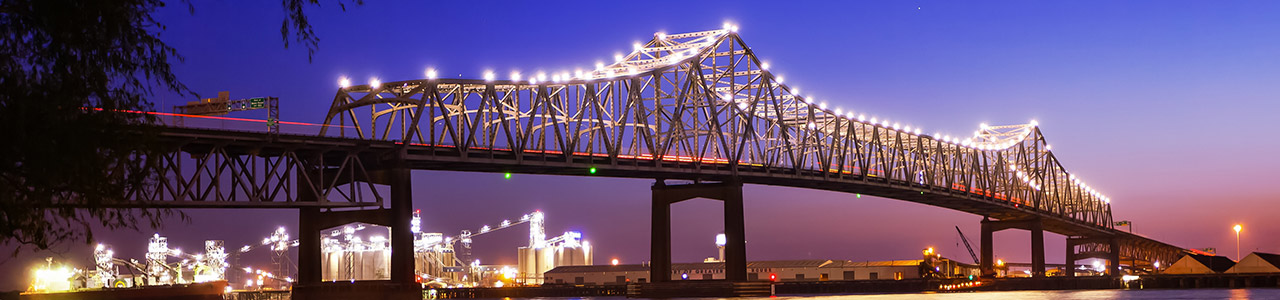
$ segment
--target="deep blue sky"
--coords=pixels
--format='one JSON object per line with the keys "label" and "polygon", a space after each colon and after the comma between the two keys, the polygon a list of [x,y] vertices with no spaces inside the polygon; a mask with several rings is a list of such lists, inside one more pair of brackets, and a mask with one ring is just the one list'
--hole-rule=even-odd
{"label": "deep blue sky", "polygon": [[[719,28],[726,20],[740,25],[740,36],[792,84],[835,105],[947,134],[969,133],[980,124],[1019,124],[1036,119],[1065,166],[1111,197],[1116,220],[1132,220],[1138,233],[1184,247],[1215,247],[1234,256],[1233,223],[1244,223],[1243,248],[1280,253],[1280,222],[1273,218],[1280,194],[1275,188],[1280,159],[1275,156],[1280,69],[1280,3],[1259,1],[1206,2],[1200,1],[1032,1],[720,2],[648,1],[518,2],[460,1],[456,2],[374,1],[340,11],[333,2],[308,10],[322,43],[312,63],[298,44],[284,50],[278,29],[284,13],[275,1],[196,1],[193,16],[181,5],[160,10],[159,19],[168,26],[161,36],[187,58],[174,66],[184,83],[206,96],[228,89],[234,97],[269,95],[280,97],[285,121],[321,122],[340,76],[349,76],[359,83],[375,76],[387,81],[420,78],[428,66],[449,77],[479,78],[481,71],[553,71],[587,67],[661,31],[675,33]],[[944,256],[968,260],[952,226],[958,225],[976,239],[979,216],[895,200],[788,188],[749,186],[746,190],[748,254],[750,260],[818,258],[874,260],[915,258],[923,247],[936,246]],[[580,229],[597,248],[597,264],[616,257],[628,264],[647,260],[649,180],[519,175],[504,181],[500,174],[415,172],[414,204],[423,209],[426,230],[454,232],[540,209],[548,214],[548,233]],[[256,240],[280,224],[296,229],[296,213],[286,210],[241,211],[193,210],[191,224],[173,223],[161,230],[175,245],[194,250],[203,239],[223,239],[233,246]],[[713,235],[720,231],[720,203],[702,200],[675,205],[675,260],[693,262],[714,254]],[[483,261],[515,264],[515,248],[525,242],[524,228],[476,239],[477,254]],[[1029,261],[1026,231],[996,233],[996,255],[1008,261]],[[150,230],[99,234],[123,256],[141,258]],[[47,254],[25,254],[0,265],[5,274],[15,274]],[[1049,262],[1062,262],[1063,237],[1051,234],[1046,238]],[[90,248],[77,245],[63,257],[87,265]],[[167,107],[188,100],[164,93],[155,101]],[[0,290],[21,287],[25,282],[4,281]]]}

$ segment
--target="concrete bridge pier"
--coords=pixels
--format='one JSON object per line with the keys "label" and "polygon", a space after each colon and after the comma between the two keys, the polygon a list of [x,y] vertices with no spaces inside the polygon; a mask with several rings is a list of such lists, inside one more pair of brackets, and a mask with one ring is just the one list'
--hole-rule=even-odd
{"label": "concrete bridge pier", "polygon": [[726,238],[725,253],[725,279],[731,282],[743,282],[747,281],[745,246],[745,220],[743,204],[742,183],[736,180],[716,183],[699,183],[675,185],[667,185],[663,179],[658,179],[652,188],[650,281],[655,282],[671,282],[671,245],[670,206],[675,203],[696,198],[703,198],[724,201],[724,229]]}
{"label": "concrete bridge pier", "polygon": [[1042,221],[1038,218],[1019,220],[992,220],[988,217],[984,217],[981,223],[981,248],[982,256],[980,260],[980,267],[983,277],[994,277],[996,273],[994,263],[993,242],[993,233],[999,231],[1007,229],[1023,229],[1031,231],[1032,277],[1045,277],[1044,233]]}
{"label": "concrete bridge pier", "polygon": [[[1069,271],[1066,272],[1066,276],[1075,276],[1076,261],[1089,258],[1104,259],[1108,261],[1108,273],[1113,276],[1120,276],[1120,250],[1119,240],[1115,237],[1092,237],[1074,236],[1066,238],[1066,265]],[[1105,251],[1099,250],[1080,252],[1077,246],[1094,244],[1095,246],[1091,247],[1085,247],[1085,249],[1100,249],[1104,248],[1096,246],[1105,246]]]}
{"label": "concrete bridge pier", "polygon": [[[413,256],[413,237],[409,227],[412,216],[411,171],[402,164],[390,163],[392,167],[370,172],[369,176],[355,179],[390,186],[389,208],[344,210],[339,211],[331,210],[323,211],[318,208],[301,208],[299,214],[299,235],[298,276],[292,291],[291,299],[421,299],[421,290],[415,279]],[[390,280],[343,282],[323,282],[321,244],[322,230],[345,225],[358,222],[390,227],[391,260],[389,270]],[[300,198],[310,198],[312,202],[320,194],[313,192],[307,184],[298,183]],[[316,179],[322,176],[309,176]],[[347,181],[352,178],[339,178]]]}

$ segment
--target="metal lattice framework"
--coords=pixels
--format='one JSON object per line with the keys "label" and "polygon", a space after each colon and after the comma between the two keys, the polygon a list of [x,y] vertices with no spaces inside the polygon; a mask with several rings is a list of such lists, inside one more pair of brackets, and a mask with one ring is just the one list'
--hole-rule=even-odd
{"label": "metal lattice framework", "polygon": [[939,194],[1006,206],[1022,213],[988,211],[983,214],[1012,219],[1028,215],[1045,216],[1101,230],[1112,229],[1109,199],[1085,185],[1067,172],[1049,149],[1037,125],[985,126],[972,137],[966,139],[924,135],[898,124],[826,107],[787,85],[763,64],[732,29],[678,34],[660,34],[612,64],[587,72],[530,75],[522,79],[516,73],[511,80],[496,80],[491,72],[482,80],[432,78],[343,87],[337,93],[324,124],[342,126],[334,133],[326,126],[320,135],[394,141],[432,149],[431,155],[504,160],[515,165],[554,161],[596,165],[672,168],[688,174],[719,170],[741,178],[758,177],[760,183],[777,184],[768,178],[788,177],[839,183],[871,183],[904,191]]}
{"label": "metal lattice framework", "polygon": [[147,173],[156,178],[141,189],[131,190],[119,205],[131,207],[140,206],[183,208],[217,207],[222,208],[244,207],[249,208],[346,207],[382,206],[384,194],[374,187],[381,155],[389,151],[395,144],[318,138],[313,136],[296,136],[227,131],[215,131],[169,127],[160,132],[159,140],[167,145],[166,151],[149,161]]}

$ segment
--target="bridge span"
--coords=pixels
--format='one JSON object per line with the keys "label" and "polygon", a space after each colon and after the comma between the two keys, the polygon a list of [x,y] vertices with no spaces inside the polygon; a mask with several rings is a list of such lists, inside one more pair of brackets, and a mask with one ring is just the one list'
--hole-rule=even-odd
{"label": "bridge span", "polygon": [[[1136,269],[1175,260],[1187,250],[1113,228],[1110,199],[1070,173],[1056,157],[1036,123],[980,127],[972,136],[956,137],[923,134],[921,129],[834,107],[804,94],[770,71],[730,25],[724,29],[680,34],[658,33],[615,61],[587,71],[511,74],[505,80],[490,72],[481,79],[444,79],[427,69],[425,78],[354,85],[344,78],[318,136],[167,127],[160,134],[173,151],[154,166],[164,174],[153,189],[136,193],[136,201],[172,207],[288,207],[302,210],[299,286],[319,284],[319,230],[354,220],[393,227],[392,249],[408,249],[409,170],[441,170],[639,178],[654,179],[651,254],[655,281],[669,280],[670,252],[669,205],[696,197],[724,200],[726,223],[726,279],[746,280],[742,184],[757,184],[796,187],[872,195],[952,209],[982,216],[981,267],[992,273],[992,232],[1017,228],[1031,231],[1033,276],[1044,276],[1043,231],[1068,235],[1067,265],[1072,267],[1079,258],[1109,259],[1111,274],[1119,274],[1121,261]],[[412,282],[411,251],[393,251],[392,282]],[[391,186],[387,194],[376,186]]]}

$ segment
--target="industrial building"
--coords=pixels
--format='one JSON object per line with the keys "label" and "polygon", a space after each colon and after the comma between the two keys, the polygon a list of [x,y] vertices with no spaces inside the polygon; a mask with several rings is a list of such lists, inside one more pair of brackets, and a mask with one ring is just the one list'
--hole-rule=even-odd
{"label": "industrial building", "polygon": [[[978,265],[960,263],[936,256],[934,259],[874,261],[820,260],[792,260],[748,262],[748,281],[818,281],[841,280],[895,280],[937,277],[962,277],[979,274]],[[648,282],[650,277],[648,265],[626,265],[572,266],[559,267],[545,273],[545,284],[605,285]],[[679,263],[672,264],[672,279],[677,280],[724,280],[724,262]]]}
{"label": "industrial building", "polygon": [[1225,272],[1227,273],[1280,273],[1280,255],[1268,253],[1253,252],[1243,258]]}
{"label": "industrial building", "polygon": [[[896,280],[922,278],[955,278],[981,275],[979,265],[962,263],[943,257],[932,248],[922,249],[922,258],[913,260],[869,261],[829,260],[788,260],[747,262],[747,281],[807,281],[854,280]],[[565,264],[544,272],[543,283],[547,285],[565,284],[580,285],[605,285],[649,282],[651,277],[649,265],[616,265],[611,265],[591,266],[588,253],[588,265]],[[674,280],[725,280],[725,265],[724,261],[726,238],[724,234],[718,234],[714,240],[720,257],[710,257],[700,263],[672,263],[670,278]]]}
{"label": "industrial building", "polygon": [[1232,268],[1236,263],[1228,258],[1223,256],[1215,256],[1205,255],[1189,254],[1184,256],[1161,272],[1165,274],[1209,274],[1222,273]]}
{"label": "industrial building", "polygon": [[[503,220],[496,226],[483,225],[478,231],[464,230],[454,238],[440,233],[421,232],[420,211],[414,211],[410,228],[414,236],[414,259],[418,280],[425,285],[456,286],[472,286],[537,285],[543,283],[543,273],[559,266],[572,266],[589,265],[593,263],[590,243],[582,239],[582,233],[571,231],[548,239],[544,229],[545,215],[539,211],[523,215],[517,220]],[[344,281],[389,280],[390,253],[389,228],[370,224],[357,223],[325,231],[327,235],[322,238],[322,281]],[[529,224],[529,245],[517,249],[518,264],[514,268],[507,266],[486,266],[471,257],[472,238],[525,223]]]}
{"label": "industrial building", "polygon": [[591,247],[589,242],[581,241],[581,234],[576,232],[567,232],[562,236],[549,240],[540,247],[522,247],[518,249],[518,283],[526,285],[540,285],[544,283],[544,274],[553,269],[563,266],[591,266],[593,262]]}

